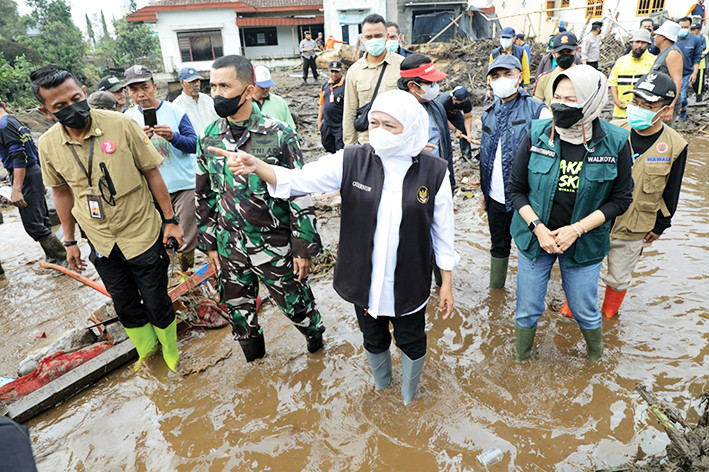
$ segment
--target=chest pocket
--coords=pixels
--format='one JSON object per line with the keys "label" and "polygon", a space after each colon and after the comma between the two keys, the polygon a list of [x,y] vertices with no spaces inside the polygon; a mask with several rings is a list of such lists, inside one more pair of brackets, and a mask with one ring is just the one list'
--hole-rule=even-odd
{"label": "chest pocket", "polygon": [[529,175],[528,180],[530,190],[540,190],[545,179],[544,176],[548,175],[557,161],[557,159],[532,152],[528,166]]}
{"label": "chest pocket", "polygon": [[642,190],[645,193],[652,194],[664,191],[666,184],[668,175],[671,168],[671,163],[649,163],[645,162]]}
{"label": "chest pocket", "polygon": [[591,195],[602,190],[606,194],[610,192],[610,184],[617,176],[617,166],[614,164],[598,164],[585,162],[582,169],[583,179],[590,182],[592,184],[586,186],[585,195]]}

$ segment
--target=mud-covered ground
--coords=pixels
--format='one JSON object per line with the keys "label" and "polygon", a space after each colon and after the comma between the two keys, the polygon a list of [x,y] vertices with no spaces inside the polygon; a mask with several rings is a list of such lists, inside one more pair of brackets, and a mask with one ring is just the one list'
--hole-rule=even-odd
{"label": "mud-covered ground", "polygon": [[[443,322],[434,308],[438,298],[434,292],[428,310],[428,356],[418,396],[407,409],[401,403],[399,355],[394,353],[394,382],[390,388],[375,393],[352,307],[337,297],[327,276],[312,283],[327,328],[325,351],[308,356],[303,338],[271,304],[262,308],[268,355],[262,360],[248,365],[226,329],[192,332],[179,343],[191,376],[172,375],[158,358],[136,373],[127,365],[73,398],[28,422],[40,470],[162,470],[195,471],[251,470],[276,471],[482,471],[475,455],[495,446],[504,452],[504,460],[489,470],[538,471],[618,470],[625,463],[663,453],[668,439],[633,388],[641,380],[696,423],[699,413],[696,398],[709,390],[706,291],[709,238],[707,140],[696,136],[691,145],[680,205],[671,229],[644,252],[619,316],[604,322],[606,352],[597,364],[586,360],[584,342],[575,323],[556,314],[564,298],[555,268],[532,359],[523,363],[514,362],[515,250],[505,291],[488,292],[489,235],[475,185],[478,171],[460,158],[455,164],[462,189],[456,197],[456,248],[462,259],[454,274],[455,315]],[[106,300],[103,296],[65,277],[57,277],[36,267],[42,251],[22,230],[16,209],[4,209],[5,224],[0,225],[0,256],[8,276],[0,285],[0,376],[13,376],[18,362],[31,350],[68,330],[88,325],[87,317]],[[308,161],[320,155],[316,125],[318,86],[299,86],[298,72],[276,73],[277,92],[290,102]],[[335,248],[340,220],[334,211],[319,215],[319,226],[327,247]],[[35,338],[39,331],[47,332],[48,339]],[[86,274],[98,279],[91,266]]]}

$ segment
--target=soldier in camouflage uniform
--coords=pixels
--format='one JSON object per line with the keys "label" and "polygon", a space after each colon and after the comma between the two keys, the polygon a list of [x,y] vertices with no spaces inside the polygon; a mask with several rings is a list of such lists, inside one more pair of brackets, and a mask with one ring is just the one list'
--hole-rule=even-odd
{"label": "soldier in camouflage uniform", "polygon": [[264,182],[256,176],[234,176],[226,167],[226,158],[207,150],[211,146],[233,151],[241,149],[270,163],[291,168],[304,165],[296,133],[286,123],[264,116],[252,102],[253,76],[251,62],[240,56],[226,56],[215,61],[212,71],[212,95],[215,99],[215,109],[222,118],[207,126],[198,141],[197,157],[196,195],[200,245],[221,268],[220,285],[221,300],[229,307],[234,336],[240,343],[248,362],[265,356],[263,332],[257,317],[258,280],[264,283],[276,304],[306,338],[309,352],[315,352],[321,348],[324,327],[314,301],[314,296],[305,277],[310,266],[310,258],[320,252],[321,242],[317,232],[312,198],[308,195],[282,200],[270,197]]}

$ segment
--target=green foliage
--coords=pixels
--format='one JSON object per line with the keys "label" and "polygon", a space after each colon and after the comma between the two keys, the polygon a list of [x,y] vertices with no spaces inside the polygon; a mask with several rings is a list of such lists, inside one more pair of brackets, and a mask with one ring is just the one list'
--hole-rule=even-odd
{"label": "green foliage", "polygon": [[114,59],[119,66],[128,67],[134,64],[139,63],[147,66],[153,68],[161,63],[161,52],[158,38],[154,35],[150,26],[146,24],[129,23],[124,18],[114,21],[115,36]]}
{"label": "green foliage", "polygon": [[102,39],[106,40],[110,40],[111,38],[107,28],[107,25],[103,11],[102,9],[101,11],[101,16],[102,32],[103,34]]}
{"label": "green foliage", "polygon": [[16,0],[0,0],[0,37],[7,40],[15,41],[20,36],[26,35],[26,28],[25,21],[18,15]]}
{"label": "green foliage", "polygon": [[21,43],[10,41],[0,40],[0,50],[9,64],[14,67],[17,57],[24,56],[29,63],[39,65],[42,61],[41,55],[35,50]]}
{"label": "green foliage", "polygon": [[30,87],[29,74],[36,67],[31,64],[22,56],[15,58],[14,65],[5,60],[0,52],[0,93],[2,93],[2,98],[8,103],[18,107],[28,108],[37,105],[36,101]]}
{"label": "green foliage", "polygon": [[91,45],[95,47],[95,42],[96,44],[93,28],[93,26],[88,16],[88,14],[85,14],[86,25],[87,29],[87,34],[91,42]]}

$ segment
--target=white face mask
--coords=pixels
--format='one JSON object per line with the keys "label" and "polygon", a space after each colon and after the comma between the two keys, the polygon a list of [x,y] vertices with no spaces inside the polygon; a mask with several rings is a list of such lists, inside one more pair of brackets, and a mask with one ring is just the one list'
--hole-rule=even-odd
{"label": "white face mask", "polygon": [[512,38],[501,38],[500,41],[500,43],[503,49],[507,49],[511,47],[512,45]]}
{"label": "white face mask", "polygon": [[508,98],[514,94],[518,89],[518,81],[519,77],[515,78],[502,77],[490,82],[494,95],[502,99]]}
{"label": "white face mask", "polygon": [[399,149],[404,144],[405,138],[403,132],[399,134],[394,134],[379,127],[369,130],[369,143],[380,158],[386,158],[395,155]]}
{"label": "white face mask", "polygon": [[430,101],[435,99],[438,95],[440,90],[438,82],[426,85],[420,84],[419,85],[424,92],[424,94],[418,94],[422,99]]}

